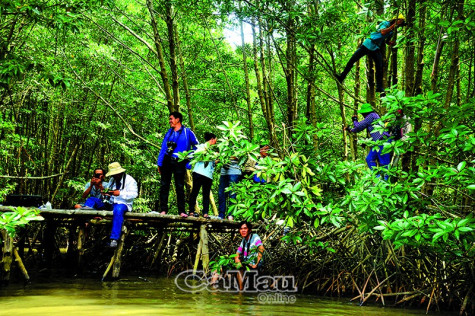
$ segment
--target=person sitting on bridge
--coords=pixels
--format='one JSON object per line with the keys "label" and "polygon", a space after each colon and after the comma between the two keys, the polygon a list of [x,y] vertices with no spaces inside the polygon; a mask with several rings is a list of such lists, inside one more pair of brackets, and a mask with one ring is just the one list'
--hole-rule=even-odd
{"label": "person sitting on bridge", "polygon": [[347,63],[345,68],[342,73],[336,76],[338,82],[343,83],[343,82],[355,63],[364,56],[369,55],[375,63],[376,71],[376,92],[380,92],[384,93],[383,82],[383,57],[380,48],[387,39],[389,45],[394,45],[395,43],[389,40],[393,35],[396,28],[405,25],[405,18],[401,13],[398,16],[389,21],[384,21],[378,25],[377,32],[372,32],[369,37],[363,43],[354,53]]}
{"label": "person sitting on bridge", "polygon": [[111,241],[109,246],[113,248],[117,247],[117,241],[120,237],[124,218],[124,214],[128,211],[132,211],[133,201],[138,195],[138,189],[136,181],[129,175],[124,172],[126,171],[118,162],[114,162],[110,164],[109,163],[107,177],[111,176],[110,180],[104,187],[103,195],[110,199],[108,203],[100,199],[91,200],[95,203],[88,204],[89,207],[95,209],[113,210],[112,229],[110,237]]}
{"label": "person sitting on bridge", "polygon": [[[200,161],[195,164],[192,175],[193,179],[193,187],[189,199],[189,216],[198,216],[194,211],[198,194],[201,187],[203,187],[203,217],[209,218],[210,193],[213,180],[213,174],[215,165],[214,161]],[[205,150],[211,146],[216,144],[217,139],[215,134],[207,132],[204,136],[206,143],[197,146],[197,150]]]}
{"label": "person sitting on bridge", "polygon": [[101,168],[97,168],[94,170],[94,174],[90,182],[85,185],[85,190],[82,195],[82,198],[86,200],[84,204],[77,204],[73,207],[76,209],[82,208],[83,209],[93,209],[93,207],[96,203],[96,200],[102,200],[103,196],[101,192],[104,188],[103,183],[105,174],[105,170]]}
{"label": "person sitting on bridge", "polygon": [[129,175],[124,172],[126,171],[118,162],[114,162],[108,165],[108,172],[105,176],[112,176],[112,177],[108,184],[109,192],[111,198],[110,200],[113,212],[112,229],[110,237],[111,241],[109,246],[113,248],[117,246],[117,241],[120,237],[124,218],[124,214],[128,211],[132,211],[133,201],[138,195],[138,189],[136,181]]}

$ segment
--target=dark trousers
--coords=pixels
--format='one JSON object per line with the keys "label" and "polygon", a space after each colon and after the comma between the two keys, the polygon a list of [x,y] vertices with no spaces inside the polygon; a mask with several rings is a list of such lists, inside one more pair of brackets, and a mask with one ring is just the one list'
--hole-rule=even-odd
{"label": "dark trousers", "polygon": [[184,182],[186,170],[186,161],[179,162],[176,160],[172,159],[168,156],[164,157],[163,164],[160,169],[161,171],[160,201],[161,212],[162,211],[168,212],[168,199],[172,175],[174,176],[174,178],[176,193],[178,213],[185,213],[185,201]]}
{"label": "dark trousers", "polygon": [[193,187],[190,195],[189,202],[189,207],[190,213],[193,213],[197,198],[199,192],[201,187],[203,188],[202,192],[203,196],[203,209],[202,213],[207,215],[209,211],[210,199],[210,194],[212,183],[212,179],[197,173],[192,173],[193,181]]}
{"label": "dark trousers", "polygon": [[351,70],[354,64],[355,63],[364,56],[368,55],[374,61],[376,69],[376,92],[384,92],[383,83],[383,64],[382,55],[380,49],[376,49],[374,52],[370,50],[363,45],[361,45],[355,52],[350,59],[347,64],[344,70],[340,76],[343,81]]}

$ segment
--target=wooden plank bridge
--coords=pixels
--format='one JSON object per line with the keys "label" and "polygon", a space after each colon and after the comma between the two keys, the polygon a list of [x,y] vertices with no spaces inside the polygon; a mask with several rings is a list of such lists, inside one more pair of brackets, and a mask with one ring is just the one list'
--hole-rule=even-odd
{"label": "wooden plank bridge", "polygon": [[[177,215],[162,215],[156,212],[144,213],[127,212],[124,216],[124,224],[122,228],[122,233],[117,246],[103,275],[104,280],[112,269],[112,278],[116,280],[119,276],[125,240],[130,231],[150,227],[157,228],[161,236],[152,263],[156,260],[158,255],[164,244],[164,239],[166,232],[175,231],[186,231],[199,234],[199,241],[194,266],[194,272],[198,268],[200,261],[204,270],[208,269],[209,260],[208,233],[238,232],[238,223],[233,221],[212,218],[192,217],[184,218]],[[85,251],[84,246],[87,236],[86,225],[111,225],[113,211],[93,210],[49,209],[41,209],[37,217],[31,222],[41,222],[45,226],[42,239],[43,255],[47,262],[51,262],[55,248],[55,234],[58,227],[68,226],[78,230],[77,239],[78,265],[80,265]],[[15,261],[22,272],[27,282],[30,278],[21,258],[24,241],[15,246],[13,239],[3,230],[1,236],[3,243],[1,258],[1,267],[2,283],[9,282],[11,265]],[[0,206],[0,212],[7,212],[12,211],[12,207]],[[30,248],[32,244],[28,241]]]}

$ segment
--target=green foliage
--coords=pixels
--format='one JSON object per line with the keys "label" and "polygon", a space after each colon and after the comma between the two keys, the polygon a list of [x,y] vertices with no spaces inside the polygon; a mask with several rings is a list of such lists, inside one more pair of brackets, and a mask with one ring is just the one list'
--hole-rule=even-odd
{"label": "green foliage", "polygon": [[235,254],[227,255],[222,255],[216,260],[210,261],[209,264],[209,268],[211,272],[215,272],[219,273],[222,271],[237,269],[240,267],[240,264],[235,263],[235,259],[238,255],[234,253]]}
{"label": "green foliage", "polygon": [[396,249],[404,245],[429,248],[442,255],[448,257],[454,257],[452,256],[471,258],[475,255],[475,251],[473,244],[475,241],[475,221],[470,214],[465,219],[455,218],[444,219],[441,214],[437,213],[433,215],[422,214],[409,217],[409,212],[406,211],[402,218],[398,218],[389,222],[379,220],[379,226],[374,227],[375,230],[382,230],[382,235],[384,239],[393,241]]}
{"label": "green foliage", "polygon": [[25,226],[30,221],[36,218],[39,212],[35,209],[29,209],[22,207],[12,208],[11,212],[4,212],[0,214],[0,229],[6,230],[8,234],[13,238],[16,234],[17,228]]}

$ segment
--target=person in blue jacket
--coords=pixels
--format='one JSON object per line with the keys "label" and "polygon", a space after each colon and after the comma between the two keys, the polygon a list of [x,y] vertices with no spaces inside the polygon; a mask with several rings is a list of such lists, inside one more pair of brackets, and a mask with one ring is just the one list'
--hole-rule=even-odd
{"label": "person in blue jacket", "polygon": [[172,112],[169,116],[169,120],[170,128],[165,135],[157,161],[158,171],[161,175],[160,198],[160,207],[162,216],[168,212],[168,198],[172,174],[174,177],[178,211],[179,215],[186,216],[185,205],[185,200],[184,183],[186,170],[187,160],[179,161],[177,153],[188,151],[196,148],[198,141],[193,131],[182,124],[182,114],[178,112]]}
{"label": "person in blue jacket", "polygon": [[[376,92],[384,92],[383,81],[383,58],[380,49],[385,40],[391,38],[396,28],[400,26],[404,26],[405,18],[401,13],[398,17],[388,21],[384,21],[378,25],[377,31],[370,34],[370,38],[367,38],[359,48],[355,52],[350,59],[342,73],[336,76],[337,80],[342,84],[347,75],[351,70],[355,62],[356,62],[364,56],[369,55],[374,61],[376,69]],[[390,45],[394,45],[394,42],[389,42]]]}

